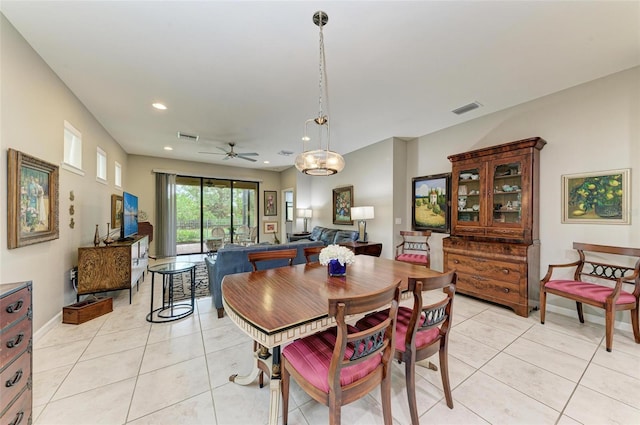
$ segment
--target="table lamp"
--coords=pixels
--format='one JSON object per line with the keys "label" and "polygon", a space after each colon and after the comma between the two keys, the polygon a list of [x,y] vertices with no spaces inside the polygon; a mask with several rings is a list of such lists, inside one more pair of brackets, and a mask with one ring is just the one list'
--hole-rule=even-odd
{"label": "table lamp", "polygon": [[298,208],[297,213],[298,218],[303,218],[304,220],[304,233],[308,233],[307,227],[308,219],[312,217],[312,209],[299,209]]}
{"label": "table lamp", "polygon": [[354,220],[359,220],[358,222],[359,238],[357,242],[364,243],[362,242],[367,242],[366,227],[366,220],[373,219],[374,217],[374,206],[363,206],[359,207],[351,207],[351,218]]}

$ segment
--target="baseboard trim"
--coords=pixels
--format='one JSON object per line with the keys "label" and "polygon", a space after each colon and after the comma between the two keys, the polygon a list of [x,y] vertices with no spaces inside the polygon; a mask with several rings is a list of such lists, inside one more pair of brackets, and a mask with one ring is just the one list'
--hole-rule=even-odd
{"label": "baseboard trim", "polygon": [[[573,318],[578,319],[577,310],[553,305],[547,303],[546,309],[548,312],[552,312]],[[597,315],[585,313],[583,315],[586,322],[588,322],[604,326],[605,324],[605,320],[604,316]],[[624,331],[632,332],[631,323],[626,321],[616,320],[614,324],[614,328]]]}
{"label": "baseboard trim", "polygon": [[40,338],[44,337],[47,333],[60,323],[62,322],[62,311],[57,314],[34,333],[33,336],[34,343],[38,342]]}

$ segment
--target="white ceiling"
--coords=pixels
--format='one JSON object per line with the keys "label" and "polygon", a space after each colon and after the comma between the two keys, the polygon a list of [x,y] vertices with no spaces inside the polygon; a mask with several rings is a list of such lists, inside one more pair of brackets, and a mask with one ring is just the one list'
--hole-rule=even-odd
{"label": "white ceiling", "polygon": [[[128,153],[266,169],[283,169],[293,164],[295,154],[302,150],[303,121],[318,115],[318,28],[311,22],[314,11],[323,10],[330,16],[324,31],[329,88],[332,149],[344,154],[391,137],[416,137],[629,68],[640,64],[640,1],[429,2],[367,1],[314,2],[180,1],[1,1],[0,10],[108,131]],[[229,142],[237,142],[236,152],[259,152],[256,164],[238,158],[222,162],[223,156],[198,154],[203,151],[217,152]],[[460,117],[450,111],[474,100],[485,106]],[[177,141],[177,131],[200,135],[199,143]],[[168,105],[168,111],[155,111],[150,105],[158,100]],[[294,151],[294,156],[277,155],[280,150]],[[171,153],[162,149],[172,145]]]}

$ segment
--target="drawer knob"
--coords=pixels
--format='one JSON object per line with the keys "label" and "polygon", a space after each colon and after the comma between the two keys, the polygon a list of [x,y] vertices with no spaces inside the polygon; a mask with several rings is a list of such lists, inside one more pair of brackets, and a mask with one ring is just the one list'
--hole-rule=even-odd
{"label": "drawer knob", "polygon": [[23,340],[24,340],[24,335],[26,335],[22,332],[21,332],[14,337],[6,342],[6,344],[7,348],[11,349],[20,345]]}
{"label": "drawer knob", "polygon": [[14,375],[13,377],[5,382],[5,386],[8,388],[13,386],[17,384],[19,382],[23,375],[23,370],[19,369]]}
{"label": "drawer knob", "polygon": [[509,274],[509,270],[508,269],[504,269],[502,270],[504,274]]}
{"label": "drawer knob", "polygon": [[11,314],[12,313],[18,312],[22,307],[24,304],[23,300],[21,299],[16,302],[7,306],[6,309],[7,313]]}
{"label": "drawer knob", "polygon": [[21,422],[22,424],[22,420],[24,417],[25,413],[22,409],[21,411],[17,413],[13,421],[8,424],[11,425],[19,425]]}
{"label": "drawer knob", "polygon": [[457,259],[455,259],[453,260],[454,264],[458,264],[461,262]]}
{"label": "drawer knob", "polygon": [[505,288],[502,290],[506,293],[509,293],[510,289],[509,291],[509,288]]}

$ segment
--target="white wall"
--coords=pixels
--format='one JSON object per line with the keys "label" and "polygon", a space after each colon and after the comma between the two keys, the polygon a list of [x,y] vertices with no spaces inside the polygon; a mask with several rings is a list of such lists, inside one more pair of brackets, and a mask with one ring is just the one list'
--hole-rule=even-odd
{"label": "white wall", "polygon": [[[69,271],[77,262],[77,247],[91,245],[97,223],[102,234],[106,234],[106,223],[110,222],[110,194],[122,192],[114,186],[114,160],[123,166],[123,182],[127,181],[127,158],[125,153],[91,114],[4,17],[0,13],[0,124],[0,186],[6,195],[7,149],[12,148],[58,166],[63,158],[63,138],[64,120],[70,121],[83,135],[83,177],[60,168],[59,174],[59,239],[10,250],[7,249],[7,196],[0,197],[0,283],[8,283],[27,280],[33,281],[34,329],[37,330],[62,311],[62,307],[75,302],[75,294],[69,279]],[[96,149],[99,145],[108,155],[108,185],[96,182]],[[74,208],[75,229],[69,228],[71,204]],[[70,201],[70,191],[74,191],[75,201]]]}
{"label": "white wall", "polygon": [[[584,84],[431,134],[409,143],[406,181],[409,186],[412,177],[450,171],[451,167],[446,157],[453,154],[539,135],[549,143],[541,150],[540,178],[540,210],[541,276],[545,275],[548,264],[569,262],[578,258],[572,248],[573,241],[610,245],[640,247],[640,74],[640,67],[632,69]],[[631,168],[631,225],[561,224],[561,175],[566,174],[616,169]],[[549,302],[573,311],[575,304],[551,296]],[[432,243],[433,256],[441,261],[441,245]],[[584,307],[586,313],[601,315],[601,310]],[[629,314],[624,311],[623,320],[629,322]],[[411,193],[409,188],[406,201],[409,206]],[[442,267],[434,261],[433,268]],[[411,219],[409,208],[407,219]]]}

